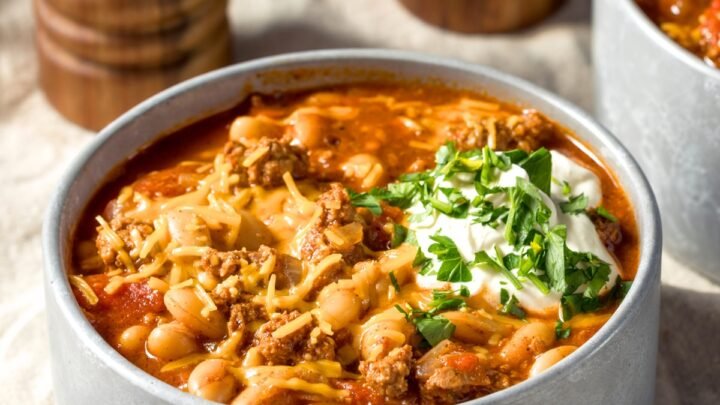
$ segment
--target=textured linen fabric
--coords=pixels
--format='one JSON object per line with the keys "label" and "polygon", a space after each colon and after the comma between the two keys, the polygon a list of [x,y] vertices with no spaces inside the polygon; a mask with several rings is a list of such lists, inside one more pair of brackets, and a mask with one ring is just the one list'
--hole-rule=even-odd
{"label": "textured linen fabric", "polygon": [[[92,138],[92,134],[68,122],[58,115],[45,100],[36,82],[37,69],[32,40],[33,24],[30,0],[0,0],[0,181],[0,365],[0,404],[53,404],[43,297],[40,233],[45,208],[62,172],[71,160]],[[306,49],[350,47],[378,47],[415,50],[485,64],[525,78],[570,100],[588,111],[592,111],[592,75],[590,59],[589,0],[572,0],[542,25],[515,34],[488,36],[454,34],[429,26],[416,19],[393,0],[346,1],[340,0],[235,0],[228,6],[234,32],[236,60],[245,60],[261,56]],[[666,256],[664,260],[660,351],[658,367],[657,402],[663,404],[689,403],[700,404],[719,403],[717,379],[720,368],[720,352],[716,348],[720,327],[720,287],[707,281]]]}

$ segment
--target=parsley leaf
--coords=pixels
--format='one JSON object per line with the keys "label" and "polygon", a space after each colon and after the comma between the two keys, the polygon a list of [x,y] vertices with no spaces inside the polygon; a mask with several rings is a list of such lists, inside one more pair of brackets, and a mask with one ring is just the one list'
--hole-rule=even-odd
{"label": "parsley leaf", "polygon": [[427,318],[417,318],[414,322],[418,331],[430,345],[434,346],[443,341],[453,336],[456,326],[446,318],[441,315],[437,315]]}
{"label": "parsley leaf", "polygon": [[[424,311],[410,307],[408,311],[399,305],[395,305],[395,308],[403,314],[408,321],[414,324],[418,332],[431,346],[435,346],[442,341],[451,338],[455,330],[455,325],[446,318],[437,314],[441,310],[452,310],[460,308],[466,305],[464,300],[454,296],[454,291],[433,290],[433,299],[429,304],[432,308],[428,311]],[[460,294],[463,293],[461,288]]]}
{"label": "parsley leaf", "polygon": [[563,181],[562,184],[562,194],[566,196],[569,196],[571,193],[572,192],[570,184],[566,181]]}
{"label": "parsley leaf", "polygon": [[544,148],[539,148],[518,164],[528,173],[531,182],[546,194],[550,194],[551,181],[552,177],[552,156],[548,150]]}
{"label": "parsley leaf", "polygon": [[390,205],[398,207],[403,209],[409,207],[414,201],[414,199],[419,190],[416,181],[409,181],[407,182],[397,182],[388,184],[386,188],[382,189],[374,189],[370,192],[377,198],[385,201]]}
{"label": "parsley leaf", "polygon": [[570,327],[565,328],[564,323],[560,320],[556,321],[555,331],[557,339],[566,339],[571,335],[571,331]]}
{"label": "parsley leaf", "polygon": [[408,228],[400,224],[395,223],[393,226],[393,233],[391,243],[391,247],[394,248],[405,242],[408,236]]}
{"label": "parsley leaf", "polygon": [[505,288],[500,290],[500,302],[502,306],[499,312],[504,314],[513,316],[519,319],[523,319],[526,317],[526,313],[518,305],[518,301],[515,296],[510,294]]}
{"label": "parsley leaf", "polygon": [[513,150],[505,151],[504,150],[503,155],[509,158],[511,163],[515,164],[519,164],[520,162],[524,160],[528,157],[528,153],[520,149],[515,149]]}
{"label": "parsley leaf", "polygon": [[571,196],[568,201],[560,203],[560,207],[563,213],[575,214],[584,213],[587,207],[588,202],[588,198],[583,194],[575,196]]}
{"label": "parsley leaf", "polygon": [[569,294],[561,297],[561,317],[563,321],[567,321],[575,315],[581,313],[597,311],[601,306],[600,300],[597,298],[591,298],[585,297],[581,294]]}
{"label": "parsley leaf", "polygon": [[563,292],[568,287],[565,278],[565,249],[566,229],[564,225],[560,225],[553,228],[545,237],[545,269],[550,280],[552,290]]}
{"label": "parsley leaf", "polygon": [[389,272],[389,276],[392,285],[398,294],[400,291],[400,286],[393,271],[391,271]]}
{"label": "parsley leaf", "polygon": [[456,218],[465,218],[467,215],[470,203],[463,195],[461,192],[454,188],[446,188],[440,187],[439,190],[446,198],[447,202],[440,201],[438,198],[430,197],[430,201],[432,206],[448,216]]}
{"label": "parsley leaf", "polygon": [[428,274],[431,270],[432,261],[426,257],[419,245],[416,239],[414,232],[408,230],[408,234],[405,241],[408,243],[417,247],[417,252],[413,262],[413,267],[420,268],[419,272],[422,276]]}
{"label": "parsley leaf", "polygon": [[618,221],[618,219],[606,209],[602,206],[598,206],[596,209],[596,213],[600,216],[614,223]]}
{"label": "parsley leaf", "polygon": [[429,246],[429,252],[435,254],[441,263],[440,267],[437,272],[437,280],[441,281],[458,282],[467,282],[472,280],[472,275],[467,265],[461,256],[456,245],[449,237],[440,235],[435,235],[430,238],[435,242]]}
{"label": "parsley leaf", "polygon": [[509,208],[502,206],[495,207],[490,201],[481,201],[479,202],[475,202],[476,209],[471,210],[470,215],[472,215],[473,223],[477,223],[495,228],[499,225],[500,222],[506,219],[509,211]]}
{"label": "parsley leaf", "polygon": [[[488,253],[484,251],[479,251],[481,252],[476,252],[475,259],[472,264],[479,265],[486,265],[496,271],[500,272],[508,278],[515,288],[519,290],[523,288],[522,284],[520,282],[514,274],[509,270],[505,266],[502,262],[503,258],[499,255],[498,259],[493,259]],[[500,253],[498,249],[496,247],[496,253]]]}
{"label": "parsley leaf", "polygon": [[[456,309],[466,306],[465,300],[461,298],[454,296],[454,292],[445,290],[433,290],[432,295],[433,299],[429,304],[429,306],[434,308],[430,312],[434,313],[438,311]],[[458,293],[462,296],[462,290]]]}
{"label": "parsley leaf", "polygon": [[618,280],[617,283],[617,292],[616,296],[619,298],[623,298],[628,294],[631,287],[633,283],[632,281],[624,281]]}
{"label": "parsley leaf", "polygon": [[350,189],[347,189],[350,199],[351,205],[358,207],[363,207],[367,208],[375,215],[382,215],[382,208],[379,199],[371,193],[357,193]]}
{"label": "parsley leaf", "polygon": [[509,189],[510,205],[510,209],[506,220],[505,239],[511,244],[516,245],[522,245],[528,243],[531,239],[536,224],[543,226],[547,224],[551,215],[551,211],[544,202],[541,196],[541,191],[533,184],[522,178],[517,178],[516,187]]}

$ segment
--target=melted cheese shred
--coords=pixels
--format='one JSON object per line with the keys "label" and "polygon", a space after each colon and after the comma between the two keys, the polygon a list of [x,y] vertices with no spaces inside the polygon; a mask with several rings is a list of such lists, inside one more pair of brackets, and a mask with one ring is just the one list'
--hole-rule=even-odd
{"label": "melted cheese shred", "polygon": [[276,330],[272,333],[272,337],[276,339],[281,339],[293,333],[312,322],[312,315],[310,312],[306,312],[301,315],[293,320],[287,323]]}
{"label": "melted cheese shred", "polygon": [[235,369],[234,374],[248,386],[254,386],[258,385],[271,387],[275,387],[312,394],[320,395],[326,398],[340,400],[347,397],[349,393],[345,390],[336,389],[324,382],[311,382],[298,376],[306,376],[320,380],[331,378],[355,377],[344,372],[341,363],[325,360],[310,362],[302,362],[294,366],[261,366]]}

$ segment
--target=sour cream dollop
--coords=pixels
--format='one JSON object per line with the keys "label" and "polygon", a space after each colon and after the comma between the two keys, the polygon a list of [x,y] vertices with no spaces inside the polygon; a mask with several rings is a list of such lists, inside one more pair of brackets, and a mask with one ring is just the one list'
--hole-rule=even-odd
{"label": "sour cream dollop", "polygon": [[[591,253],[610,265],[609,279],[600,294],[606,293],[615,284],[618,274],[618,265],[601,241],[593,223],[587,215],[563,213],[559,205],[568,200],[568,196],[563,194],[563,182],[568,183],[573,195],[584,194],[588,199],[587,208],[596,207],[601,203],[602,194],[599,180],[596,175],[557,151],[551,151],[553,180],[550,195],[540,194],[551,213],[549,221],[550,227],[561,224],[567,227],[567,247],[574,251]],[[438,233],[454,241],[462,258],[468,262],[473,262],[476,252],[483,251],[494,252],[498,247],[505,256],[515,251],[505,238],[505,225],[501,222],[496,228],[474,222],[471,218],[455,218],[445,215],[427,215],[420,221],[410,222],[409,227],[414,232],[420,249],[437,265],[438,259],[427,250],[435,242],[430,238]],[[544,294],[528,280],[522,281],[523,289],[516,289],[504,275],[486,265],[475,265],[470,268],[472,281],[450,283],[437,280],[436,274],[416,275],[416,282],[421,288],[432,289],[452,288],[457,290],[462,285],[468,288],[472,296],[480,295],[490,303],[499,303],[500,289],[504,289],[517,298],[519,305],[531,314],[547,314],[557,312],[562,294],[554,291]],[[458,173],[449,178],[442,178],[441,186],[456,188],[470,201],[478,197],[472,177],[464,173]],[[494,185],[502,187],[515,187],[518,177],[529,181],[529,174],[521,167],[514,164],[506,171],[500,171]],[[492,201],[495,206],[508,204],[508,193],[500,193],[492,196]],[[422,204],[416,203],[407,210],[411,214],[420,214],[426,210]],[[582,292],[586,285],[582,285],[576,292]]]}

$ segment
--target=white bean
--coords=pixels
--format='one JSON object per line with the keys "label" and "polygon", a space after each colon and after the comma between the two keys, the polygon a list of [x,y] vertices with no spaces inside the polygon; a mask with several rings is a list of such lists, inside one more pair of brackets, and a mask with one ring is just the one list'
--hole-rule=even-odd
{"label": "white bean", "polygon": [[218,359],[210,359],[199,363],[192,371],[188,379],[188,391],[192,394],[207,400],[222,403],[226,403],[234,397],[237,389],[237,383],[235,377],[227,371],[227,361]]}
{"label": "white bean", "polygon": [[501,357],[511,366],[515,366],[526,360],[530,359],[536,355],[543,352],[553,344],[555,340],[555,329],[549,324],[541,322],[531,322],[519,328],[504,346],[500,353]]}
{"label": "white bean", "polygon": [[364,153],[351,156],[341,167],[346,179],[350,179],[360,183],[360,186],[364,189],[369,189],[378,185],[385,179],[386,172],[384,167],[378,158],[369,154]]}
{"label": "white bean", "polygon": [[487,318],[467,312],[455,311],[443,312],[443,316],[452,322],[456,328],[454,333],[454,337],[462,341],[475,344],[486,344],[488,340],[493,334],[507,335],[509,329],[504,325]]}
{"label": "white bean", "polygon": [[234,120],[230,127],[229,136],[231,140],[242,143],[247,146],[254,146],[262,137],[278,137],[282,131],[281,127],[269,121],[254,117],[242,116]]}
{"label": "white bean", "polygon": [[147,341],[147,348],[150,353],[163,360],[170,361],[175,360],[196,352],[199,350],[199,346],[193,333],[184,325],[178,321],[174,321],[169,323],[159,325],[150,332]]}
{"label": "white bean", "polygon": [[177,210],[173,210],[167,214],[168,227],[171,238],[177,242],[181,246],[206,246],[210,244],[211,240],[209,229],[204,221],[197,215],[189,211]]}
{"label": "white bean", "polygon": [[202,315],[202,310],[205,305],[196,294],[193,288],[182,288],[180,289],[171,289],[167,291],[164,297],[164,302],[166,307],[173,317],[195,332],[211,339],[221,339],[226,333],[226,319],[218,310],[209,312],[207,317]]}
{"label": "white bean", "polygon": [[569,355],[578,348],[574,346],[567,345],[556,347],[547,351],[536,358],[529,372],[529,377],[534,377],[557,363]]}
{"label": "white bean", "polygon": [[335,285],[331,285],[323,289],[319,299],[319,307],[322,318],[331,324],[333,330],[338,330],[343,328],[352,322],[357,320],[362,310],[362,304],[361,300],[353,291],[345,289],[340,289]]}
{"label": "white bean", "polygon": [[317,114],[311,113],[301,113],[296,117],[294,125],[295,134],[295,138],[300,144],[309,149],[317,148],[323,144],[324,137],[324,133],[328,130],[330,123],[327,118]]}
{"label": "white bean", "polygon": [[144,348],[145,343],[151,330],[148,326],[142,325],[133,325],[123,331],[118,340],[118,350],[126,356],[132,355],[133,354]]}

